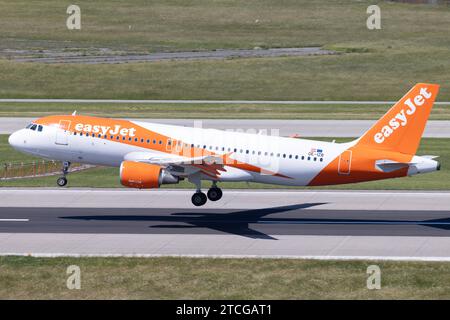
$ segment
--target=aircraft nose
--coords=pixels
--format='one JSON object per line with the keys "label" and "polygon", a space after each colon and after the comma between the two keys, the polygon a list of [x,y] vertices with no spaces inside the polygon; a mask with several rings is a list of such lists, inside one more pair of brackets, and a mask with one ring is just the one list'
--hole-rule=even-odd
{"label": "aircraft nose", "polygon": [[18,132],[15,132],[11,134],[8,139],[9,144],[14,148],[18,148],[20,144],[20,138]]}

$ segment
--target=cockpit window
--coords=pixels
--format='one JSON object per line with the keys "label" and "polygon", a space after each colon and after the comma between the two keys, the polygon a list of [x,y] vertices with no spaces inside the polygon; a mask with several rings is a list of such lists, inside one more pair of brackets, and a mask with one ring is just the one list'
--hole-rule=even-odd
{"label": "cockpit window", "polygon": [[26,129],[28,129],[34,124],[28,124],[26,127]]}
{"label": "cockpit window", "polygon": [[38,132],[42,132],[43,128],[42,124],[41,126],[40,124],[38,127]]}
{"label": "cockpit window", "polygon": [[38,125],[34,124],[29,128],[34,131],[35,131],[37,127],[37,126]]}

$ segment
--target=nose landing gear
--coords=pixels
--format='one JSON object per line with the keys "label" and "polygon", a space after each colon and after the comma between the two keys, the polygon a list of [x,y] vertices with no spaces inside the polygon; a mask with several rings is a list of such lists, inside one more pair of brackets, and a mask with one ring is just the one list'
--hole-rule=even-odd
{"label": "nose landing gear", "polygon": [[70,162],[66,161],[62,163],[64,164],[63,165],[62,172],[63,176],[58,178],[57,180],[57,184],[59,187],[63,187],[67,185],[68,180],[67,180],[66,176],[68,173],[69,168],[70,166]]}

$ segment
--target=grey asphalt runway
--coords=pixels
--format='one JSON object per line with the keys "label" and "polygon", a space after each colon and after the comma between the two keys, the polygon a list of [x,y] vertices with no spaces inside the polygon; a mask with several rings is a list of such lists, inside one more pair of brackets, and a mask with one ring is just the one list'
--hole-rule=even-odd
{"label": "grey asphalt runway", "polygon": [[204,207],[196,208],[189,204],[191,191],[179,190],[135,191],[131,190],[49,189],[0,189],[0,254],[30,254],[40,256],[68,255],[73,256],[86,255],[167,256],[274,257],[301,258],[422,260],[450,260],[450,193],[444,192],[296,191],[286,191],[226,190],[223,199],[215,204],[210,202]]}
{"label": "grey asphalt runway", "polygon": [[[308,210],[308,208],[321,205],[321,203],[303,203],[295,205],[279,206],[261,209],[228,210],[201,209],[115,208],[2,208],[0,214],[0,232],[15,233],[78,233],[125,234],[186,234],[190,235],[209,234],[233,235],[258,239],[276,239],[278,235],[302,235],[387,236],[450,236],[450,211],[388,211],[366,210]],[[26,217],[27,221],[7,221],[12,217]]]}
{"label": "grey asphalt runway", "polygon": [[[246,132],[256,133],[259,130],[267,130],[267,134],[276,134],[269,131],[273,129],[279,130],[279,135],[284,136],[288,136],[295,134],[306,137],[358,137],[368,130],[375,121],[373,120],[268,120],[224,119],[201,119],[195,120],[173,119],[134,119],[140,121],[169,124],[184,126],[193,126],[226,130],[242,130]],[[423,137],[450,138],[450,121],[428,121]],[[9,134],[24,127],[35,118],[0,118],[0,134]]]}

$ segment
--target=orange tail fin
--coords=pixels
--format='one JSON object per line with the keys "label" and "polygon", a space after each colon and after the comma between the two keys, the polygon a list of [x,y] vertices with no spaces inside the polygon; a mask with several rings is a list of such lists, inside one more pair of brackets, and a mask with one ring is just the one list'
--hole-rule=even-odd
{"label": "orange tail fin", "polygon": [[359,139],[358,144],[364,145],[373,148],[383,150],[393,151],[411,155],[415,154],[419,145],[426,123],[439,90],[439,85],[432,84],[418,83],[402,98],[377,122]]}

